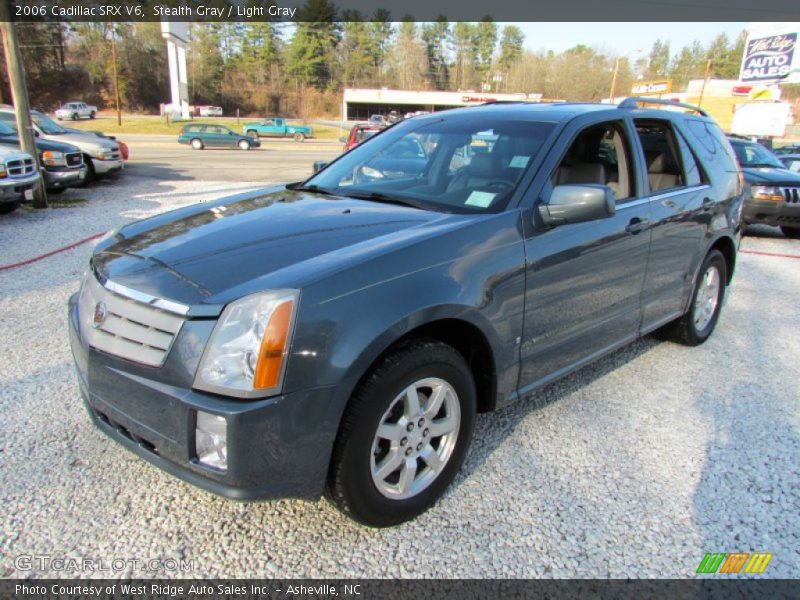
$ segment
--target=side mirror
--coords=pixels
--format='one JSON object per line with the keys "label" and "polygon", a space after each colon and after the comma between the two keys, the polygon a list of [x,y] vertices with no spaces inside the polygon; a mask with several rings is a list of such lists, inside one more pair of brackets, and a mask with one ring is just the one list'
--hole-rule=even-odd
{"label": "side mirror", "polygon": [[39,136],[40,138],[40,133],[38,131],[34,130],[34,136],[38,138]]}
{"label": "side mirror", "polygon": [[325,168],[328,164],[328,162],[323,160],[318,160],[313,163],[313,173],[317,173],[318,172]]}
{"label": "side mirror", "polygon": [[614,193],[609,186],[596,184],[582,184],[578,185],[563,185],[555,186],[547,203],[538,206],[539,213],[545,226],[550,227],[567,224],[591,221],[610,217],[614,215],[616,210]]}
{"label": "side mirror", "polygon": [[339,138],[339,142],[342,143],[346,143],[347,139],[345,136],[340,136]]}

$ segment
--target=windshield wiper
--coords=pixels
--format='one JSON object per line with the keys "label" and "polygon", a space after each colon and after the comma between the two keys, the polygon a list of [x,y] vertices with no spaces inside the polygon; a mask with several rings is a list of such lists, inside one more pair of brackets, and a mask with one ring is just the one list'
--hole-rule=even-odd
{"label": "windshield wiper", "polygon": [[384,203],[406,206],[423,210],[427,210],[427,208],[420,202],[388,195],[380,192],[368,192],[348,191],[342,194],[349,198],[367,200]]}
{"label": "windshield wiper", "polygon": [[320,187],[314,184],[308,185],[286,186],[293,191],[307,191],[320,194],[334,196],[339,195],[334,191],[326,188]]}

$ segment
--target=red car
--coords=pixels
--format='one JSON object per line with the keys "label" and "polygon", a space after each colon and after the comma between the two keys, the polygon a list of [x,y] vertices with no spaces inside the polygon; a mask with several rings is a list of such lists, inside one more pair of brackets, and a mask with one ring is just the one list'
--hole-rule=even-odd
{"label": "red car", "polygon": [[373,124],[359,124],[352,128],[345,143],[344,150],[345,152],[349,150],[386,127]]}
{"label": "red car", "polygon": [[118,140],[117,141],[120,151],[120,153],[123,159],[123,160],[127,161],[129,157],[129,149],[128,145]]}

